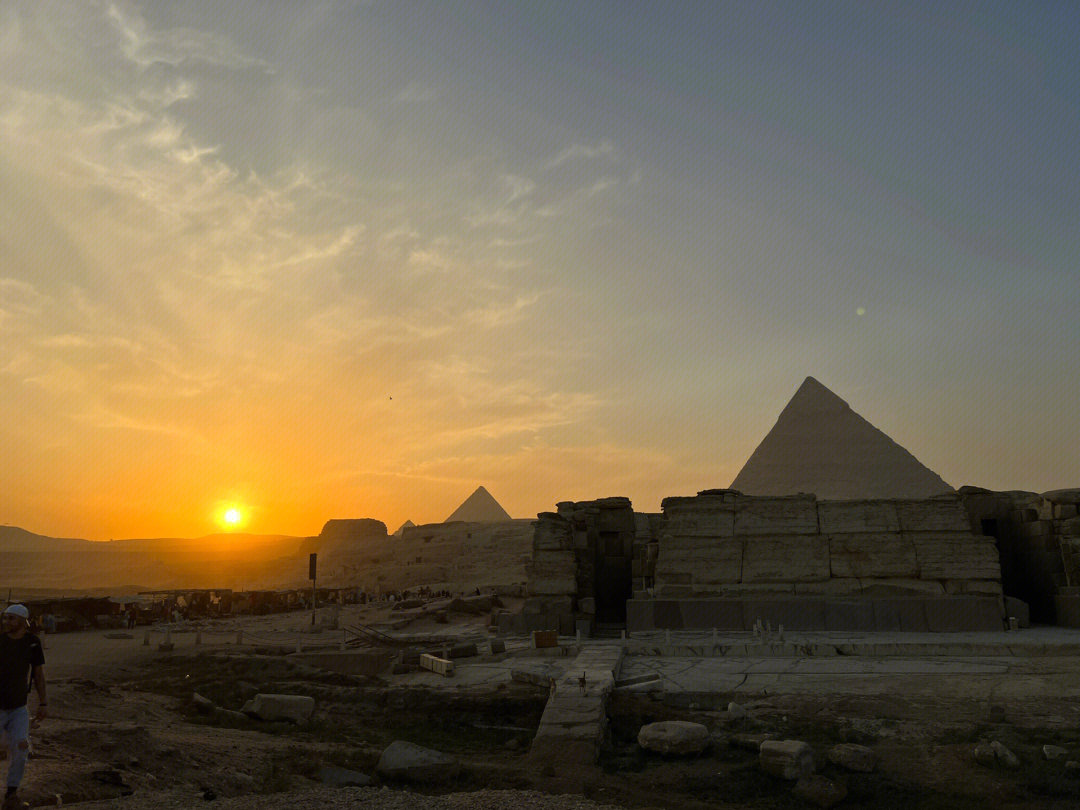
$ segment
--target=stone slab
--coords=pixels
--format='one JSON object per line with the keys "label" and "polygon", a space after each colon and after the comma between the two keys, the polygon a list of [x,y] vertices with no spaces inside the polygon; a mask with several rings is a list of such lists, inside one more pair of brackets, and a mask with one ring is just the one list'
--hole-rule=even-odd
{"label": "stone slab", "polygon": [[743,556],[742,583],[763,582],[793,582],[823,581],[830,578],[829,545],[828,539],[821,535],[791,536],[762,535],[748,538]]}
{"label": "stone slab", "polygon": [[908,532],[971,532],[970,520],[959,498],[934,498],[922,500],[901,500],[894,502],[901,531]]}
{"label": "stone slab", "polygon": [[997,580],[964,579],[960,580],[944,580],[945,593],[951,595],[963,595],[982,596],[1003,597],[1003,591],[1001,582]]}
{"label": "stone slab", "polygon": [[907,534],[914,546],[921,579],[945,580],[950,579],[1000,579],[1001,575],[999,557],[993,540],[987,537],[958,532],[952,533],[920,533]]}
{"label": "stone slab", "polygon": [[797,583],[793,585],[795,596],[815,596],[838,597],[851,596],[860,594],[863,588],[861,579],[846,577],[833,577],[827,580],[819,582]]}
{"label": "stone slab", "polygon": [[820,533],[829,535],[844,533],[874,534],[900,532],[900,526],[895,504],[889,501],[875,500],[853,500],[849,501],[819,501],[817,505]]}
{"label": "stone slab", "polygon": [[928,630],[932,632],[990,631],[1004,631],[1002,612],[1003,608],[999,600],[989,597],[945,597],[937,600],[926,600],[925,608]]}
{"label": "stone slab", "polygon": [[832,577],[877,578],[881,577],[914,578],[918,576],[918,570],[915,546],[911,539],[898,533],[849,533],[829,535],[829,558]]}
{"label": "stone slab", "polygon": [[816,499],[811,495],[778,497],[747,497],[739,499],[735,516],[735,533],[739,536],[798,534],[815,534],[819,533],[817,506]]}
{"label": "stone slab", "polygon": [[870,600],[825,600],[825,629],[832,631],[857,632],[873,632],[876,628],[876,622],[874,606]]}
{"label": "stone slab", "polygon": [[929,632],[929,626],[924,605],[927,599],[903,598],[892,599],[874,599],[875,630],[880,631],[909,632]]}
{"label": "stone slab", "polygon": [[735,583],[741,580],[743,572],[743,542],[731,540],[716,542],[706,548],[696,547],[696,542],[685,543],[683,537],[673,537],[660,545],[654,575],[657,586],[668,584],[715,583]]}
{"label": "stone slab", "polygon": [[873,597],[907,596],[932,597],[944,595],[944,588],[941,582],[932,580],[888,578],[889,579],[860,579],[862,596]]}
{"label": "stone slab", "polygon": [[733,505],[729,507],[692,509],[681,509],[668,516],[664,524],[664,533],[672,535],[721,538],[734,536],[735,512]]}

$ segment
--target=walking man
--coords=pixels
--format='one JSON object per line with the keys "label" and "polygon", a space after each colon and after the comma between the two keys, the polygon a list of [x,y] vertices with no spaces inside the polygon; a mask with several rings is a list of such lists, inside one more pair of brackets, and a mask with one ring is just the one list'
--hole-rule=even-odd
{"label": "walking man", "polygon": [[[21,810],[24,806],[17,794],[27,759],[29,747],[29,730],[31,726],[36,728],[47,715],[46,688],[42,645],[37,636],[29,632],[29,612],[23,604],[13,604],[6,607],[0,615],[0,727],[6,732],[9,748],[9,764],[6,793],[1,810]],[[28,717],[27,700],[31,678],[38,694],[38,709],[32,723]]]}

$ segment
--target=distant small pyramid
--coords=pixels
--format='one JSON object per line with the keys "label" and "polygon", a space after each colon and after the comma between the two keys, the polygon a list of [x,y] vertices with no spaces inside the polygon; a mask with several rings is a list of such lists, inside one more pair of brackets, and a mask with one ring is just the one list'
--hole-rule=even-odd
{"label": "distant small pyramid", "polygon": [[480,485],[444,522],[448,523],[456,521],[486,523],[491,522],[499,522],[512,520],[508,514],[488,492],[484,487]]}
{"label": "distant small pyramid", "polygon": [[954,491],[939,476],[920,463],[914,456],[851,409],[849,405],[812,377],[807,377],[779,416],[776,424],[764,438],[731,484],[731,488],[750,495],[783,495],[799,493],[812,493],[823,499],[925,498]]}
{"label": "distant small pyramid", "polygon": [[416,525],[411,520],[407,520],[392,534],[398,537],[402,536],[405,529],[413,527]]}

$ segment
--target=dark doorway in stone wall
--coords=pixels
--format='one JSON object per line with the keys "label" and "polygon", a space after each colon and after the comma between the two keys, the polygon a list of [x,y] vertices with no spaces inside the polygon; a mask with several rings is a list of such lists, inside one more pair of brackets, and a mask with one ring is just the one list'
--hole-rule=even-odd
{"label": "dark doorway in stone wall", "polygon": [[601,624],[626,624],[626,602],[632,595],[632,571],[631,558],[624,554],[624,545],[618,532],[601,532],[597,552],[594,589],[595,597],[596,623]]}
{"label": "dark doorway in stone wall", "polygon": [[1014,597],[1026,603],[1030,611],[1030,619],[1033,623],[1053,625],[1057,620],[1053,595],[1056,590],[1055,573],[1060,566],[1060,551],[1035,547],[1029,539],[1023,537],[1007,520],[995,518],[981,518],[979,522],[981,534],[994,538],[999,557],[1003,595]]}

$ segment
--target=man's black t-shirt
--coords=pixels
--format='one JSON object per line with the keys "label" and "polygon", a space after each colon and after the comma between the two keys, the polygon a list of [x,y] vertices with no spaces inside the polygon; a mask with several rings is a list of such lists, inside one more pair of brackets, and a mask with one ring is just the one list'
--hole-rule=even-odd
{"label": "man's black t-shirt", "polygon": [[37,636],[29,633],[15,640],[6,634],[0,634],[0,710],[11,710],[26,705],[30,676],[32,667],[44,665],[44,657],[41,643]]}

